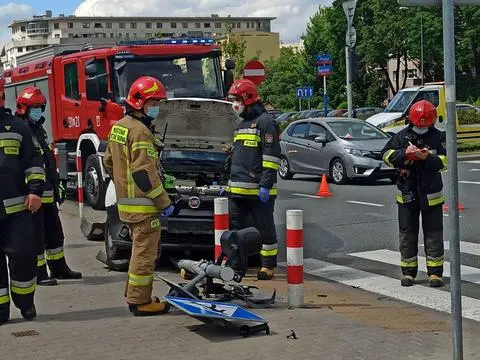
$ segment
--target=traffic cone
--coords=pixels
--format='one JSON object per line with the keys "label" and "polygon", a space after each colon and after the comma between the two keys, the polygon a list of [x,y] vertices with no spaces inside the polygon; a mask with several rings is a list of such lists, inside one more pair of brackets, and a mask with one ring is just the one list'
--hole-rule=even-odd
{"label": "traffic cone", "polygon": [[[464,205],[461,203],[457,203],[457,209],[460,211],[464,211],[465,209]],[[443,210],[444,212],[448,212],[449,208],[448,204],[446,203],[444,203],[443,206]]]}
{"label": "traffic cone", "polygon": [[327,178],[325,174],[323,174],[322,177],[321,183],[319,189],[316,194],[316,196],[324,197],[333,196],[333,193],[330,192],[329,189],[327,181]]}

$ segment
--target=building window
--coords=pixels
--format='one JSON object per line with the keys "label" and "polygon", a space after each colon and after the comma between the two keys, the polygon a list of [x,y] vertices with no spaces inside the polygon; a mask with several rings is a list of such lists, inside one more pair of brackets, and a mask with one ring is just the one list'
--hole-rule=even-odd
{"label": "building window", "polygon": [[133,21],[130,25],[130,26],[132,29],[136,29],[137,27],[137,23],[133,23]]}
{"label": "building window", "polygon": [[100,23],[95,23],[94,26],[94,28],[103,28],[103,25]]}
{"label": "building window", "polygon": [[133,38],[136,38],[137,36],[136,32],[135,34],[134,32],[132,35]]}
{"label": "building window", "polygon": [[241,24],[242,23],[238,22],[237,21],[236,28],[240,29],[241,28]]}
{"label": "building window", "polygon": [[73,23],[69,22],[68,25],[68,27],[69,29],[73,28]]}
{"label": "building window", "polygon": [[21,26],[20,30],[21,28],[21,30],[19,31],[24,32],[26,31],[26,27],[25,26]]}
{"label": "building window", "polygon": [[417,77],[417,69],[408,69],[407,74],[407,79],[416,79]]}
{"label": "building window", "polygon": [[145,26],[147,29],[151,29],[152,27],[152,23],[147,22],[145,25]]}
{"label": "building window", "polygon": [[208,23],[204,23],[204,28],[210,28],[211,26],[210,25],[212,24]]}
{"label": "building window", "polygon": [[145,37],[149,39],[153,37],[152,34],[153,33],[147,33],[146,32]]}
{"label": "building window", "polygon": [[171,28],[177,28],[177,24],[174,22],[173,21],[170,25]]}
{"label": "building window", "polygon": [[124,22],[120,22],[119,24],[119,28],[121,29],[125,29],[125,23]]}
{"label": "building window", "polygon": [[206,38],[210,38],[212,34],[211,32],[205,32],[204,35]]}
{"label": "building window", "polygon": [[218,22],[215,23],[215,28],[220,29],[222,26],[222,24]]}
{"label": "building window", "polygon": [[111,29],[112,27],[112,23],[106,23],[106,27],[107,29]]}
{"label": "building window", "polygon": [[114,38],[114,33],[110,33],[110,38]]}
{"label": "building window", "polygon": [[195,23],[195,28],[200,29],[201,27],[201,23]]}
{"label": "building window", "polygon": [[182,28],[186,29],[187,27],[188,29],[188,23],[187,22],[183,22],[182,24]]}
{"label": "building window", "polygon": [[156,27],[159,29],[163,28],[163,24],[161,23],[156,23]]}
{"label": "building window", "polygon": [[247,22],[247,28],[250,28],[250,22]]}
{"label": "building window", "polygon": [[60,24],[58,23],[54,23],[54,29],[59,29],[60,28]]}
{"label": "building window", "polygon": [[55,34],[54,37],[56,38],[60,38],[60,34]]}
{"label": "building window", "polygon": [[64,66],[64,72],[65,96],[71,99],[78,100],[80,99],[79,91],[78,74],[77,66],[76,62],[74,63],[69,63]]}
{"label": "building window", "polygon": [[90,28],[90,23],[83,23],[83,28]]}
{"label": "building window", "polygon": [[125,38],[128,39],[130,38],[130,33],[127,32],[125,35]]}

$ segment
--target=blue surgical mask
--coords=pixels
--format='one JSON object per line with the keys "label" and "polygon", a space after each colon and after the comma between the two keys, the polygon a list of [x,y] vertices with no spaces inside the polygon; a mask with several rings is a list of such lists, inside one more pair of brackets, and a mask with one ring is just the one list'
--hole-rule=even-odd
{"label": "blue surgical mask", "polygon": [[421,128],[416,126],[413,126],[412,130],[416,133],[420,135],[423,135],[427,133],[429,129],[428,127]]}
{"label": "blue surgical mask", "polygon": [[159,106],[149,106],[147,110],[147,116],[148,116],[154,119],[158,116],[159,112]]}
{"label": "blue surgical mask", "polygon": [[32,121],[32,122],[36,123],[41,120],[42,116],[42,112],[43,113],[41,108],[31,108],[29,113],[29,117]]}

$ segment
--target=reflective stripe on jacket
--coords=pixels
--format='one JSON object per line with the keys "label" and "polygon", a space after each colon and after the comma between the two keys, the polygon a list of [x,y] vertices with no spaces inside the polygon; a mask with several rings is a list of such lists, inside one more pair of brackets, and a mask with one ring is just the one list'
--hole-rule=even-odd
{"label": "reflective stripe on jacket", "polygon": [[128,115],[113,126],[110,133],[107,147],[104,158],[104,164],[108,173],[112,176],[115,186],[119,216],[122,221],[134,223],[142,221],[147,218],[159,213],[171,203],[167,193],[164,189],[160,178],[159,153],[155,138],[150,130],[139,120]]}

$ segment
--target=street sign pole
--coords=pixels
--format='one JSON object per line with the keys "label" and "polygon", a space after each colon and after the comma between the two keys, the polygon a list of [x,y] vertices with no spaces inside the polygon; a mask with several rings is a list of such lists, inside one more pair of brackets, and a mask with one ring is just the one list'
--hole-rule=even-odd
{"label": "street sign pole", "polygon": [[352,24],[353,24],[353,19],[356,6],[357,0],[348,0],[343,2],[343,6],[347,21],[346,48],[345,46],[346,56],[346,83],[348,110],[348,117],[351,118],[352,116],[353,105],[352,96],[352,87],[351,80],[352,78],[350,62],[351,64],[351,49],[354,45],[356,35],[355,35]]}
{"label": "street sign pole", "polygon": [[324,115],[326,118],[328,111],[328,101],[327,90],[327,86],[326,75],[324,75],[323,80],[324,92],[323,96],[324,104]]}
{"label": "street sign pole", "polygon": [[350,63],[351,59],[350,56],[351,54],[349,46],[346,46],[345,50],[346,52],[346,63],[347,69],[346,73],[347,87],[347,94],[348,114],[348,118],[352,118],[352,113],[353,109],[352,102],[352,86],[351,82]]}
{"label": "street sign pole", "polygon": [[444,69],[447,115],[446,132],[448,164],[448,189],[447,193],[448,197],[449,213],[448,222],[450,250],[451,293],[453,356],[453,360],[463,360],[462,313],[461,288],[460,248],[459,235],[458,188],[457,136],[456,131],[456,95],[455,62],[454,19],[454,0],[443,0],[443,28],[444,50]]}

